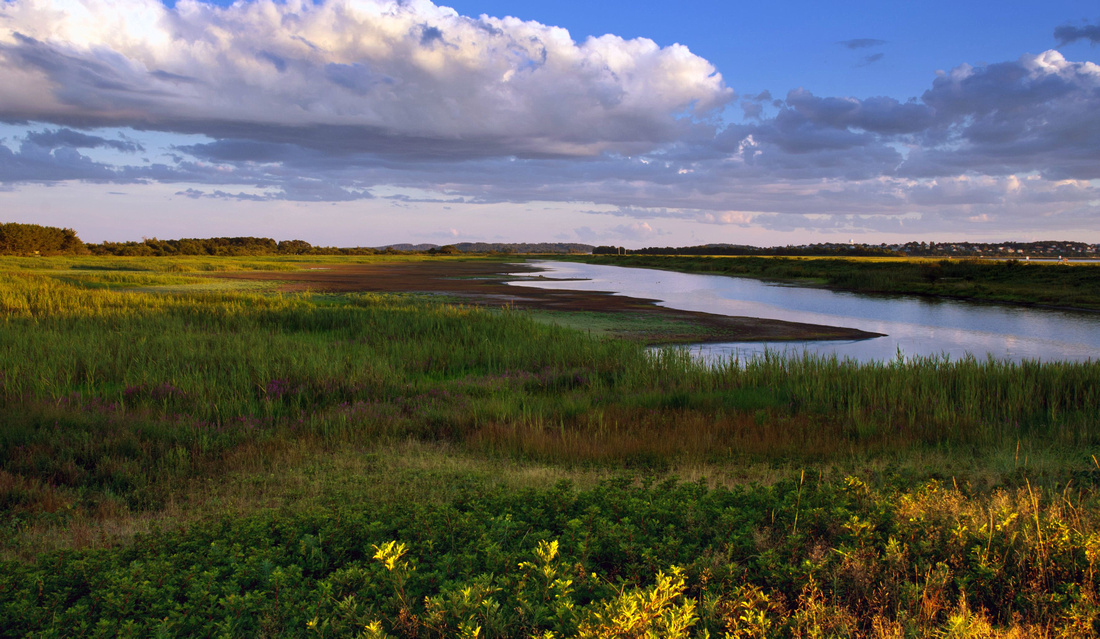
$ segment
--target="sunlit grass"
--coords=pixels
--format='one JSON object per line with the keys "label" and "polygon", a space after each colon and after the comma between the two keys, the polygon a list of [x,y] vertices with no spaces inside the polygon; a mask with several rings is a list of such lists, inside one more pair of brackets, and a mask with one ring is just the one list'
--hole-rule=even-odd
{"label": "sunlit grass", "polygon": [[624,313],[604,313],[592,311],[561,312],[555,311],[533,311],[528,314],[535,322],[566,327],[601,337],[633,338],[642,341],[648,336],[659,336],[673,334],[683,336],[683,341],[687,341],[693,337],[696,341],[703,341],[707,337],[706,329],[683,320],[675,320],[653,315],[643,315]]}
{"label": "sunlit grass", "polygon": [[[492,636],[517,636],[558,627],[529,615],[467,617],[460,594],[516,611],[530,605],[523,569],[540,542],[559,541],[559,558],[584,596],[546,596],[539,605],[568,605],[584,613],[559,626],[572,632],[676,564],[687,568],[678,602],[694,601],[697,629],[773,637],[842,634],[929,636],[966,626],[1051,634],[1089,627],[1097,609],[1100,364],[916,358],[862,365],[823,356],[701,363],[677,349],[655,350],[544,322],[528,313],[474,308],[417,295],[284,295],[263,290],[205,289],[201,259],[173,270],[163,258],[72,261],[48,270],[15,265],[0,273],[0,551],[11,560],[0,598],[14,621],[40,630],[100,618],[108,635],[130,621],[136,634],[213,632],[214,624],[242,633],[303,634],[323,625],[332,637],[379,620],[387,632],[418,636],[395,620],[416,614],[423,636],[446,636],[458,619],[475,619]],[[405,543],[420,566],[407,583],[418,593],[400,603],[370,548],[392,541]],[[189,570],[193,565],[218,566],[217,583]],[[296,575],[293,588],[271,577],[277,572]],[[225,268],[268,264],[241,258]]]}
{"label": "sunlit grass", "polygon": [[[103,256],[65,256],[31,257],[0,256],[0,272],[27,271],[64,271],[186,273],[230,272],[241,271],[295,271],[310,265],[392,263],[424,261],[468,260],[468,256],[429,256],[413,254],[346,256],[306,255],[232,257],[217,256],[129,257]],[[505,256],[495,257],[481,257],[476,259],[516,260]]]}

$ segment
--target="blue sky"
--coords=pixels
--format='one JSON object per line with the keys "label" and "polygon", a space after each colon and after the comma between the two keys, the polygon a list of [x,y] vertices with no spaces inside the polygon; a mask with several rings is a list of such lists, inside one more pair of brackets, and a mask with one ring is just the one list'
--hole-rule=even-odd
{"label": "blue sky", "polygon": [[[647,37],[664,46],[680,42],[715,65],[729,83],[740,92],[758,92],[766,89],[779,94],[800,86],[822,95],[917,97],[927,89],[937,69],[949,69],[965,62],[972,64],[1012,60],[1024,53],[1037,53],[1057,46],[1053,28],[1074,18],[1100,17],[1100,9],[1090,2],[1036,2],[1032,1],[978,2],[931,0],[919,2],[823,1],[743,2],[727,0],[686,0],[679,2],[638,3],[577,1],[518,3],[505,1],[465,0],[448,4],[466,15],[516,15],[567,28],[576,39],[611,33],[629,38]],[[853,49],[840,44],[857,40],[881,40],[882,44]],[[1082,41],[1061,50],[1088,55],[1089,43]],[[866,58],[880,54],[878,61],[868,64]]]}
{"label": "blue sky", "polygon": [[676,3],[455,1],[451,2],[364,0],[162,4],[156,0],[0,0],[0,218],[72,227],[87,241],[248,234],[345,246],[400,242],[567,241],[634,246],[727,242],[765,245],[825,241],[1076,239],[1100,243],[1100,10],[1086,2],[761,3],[691,0]]}

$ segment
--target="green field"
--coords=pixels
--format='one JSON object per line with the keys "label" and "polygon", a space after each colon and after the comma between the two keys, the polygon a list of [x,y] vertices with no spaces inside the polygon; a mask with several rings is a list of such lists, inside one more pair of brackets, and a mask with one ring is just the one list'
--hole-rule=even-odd
{"label": "green field", "polygon": [[212,270],[299,268],[290,258],[7,258],[0,271],[0,636],[731,637],[956,637],[1091,636],[1100,631],[1100,364],[916,360],[860,365],[820,358],[698,364],[677,350],[650,352],[579,316],[555,322],[520,311],[464,307],[414,295],[283,295],[266,286],[241,289],[200,276]]}

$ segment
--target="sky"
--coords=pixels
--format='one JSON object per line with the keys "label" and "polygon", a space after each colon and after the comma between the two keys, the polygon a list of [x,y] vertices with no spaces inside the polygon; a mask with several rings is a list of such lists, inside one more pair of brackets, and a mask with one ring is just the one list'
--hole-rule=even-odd
{"label": "sky", "polygon": [[0,0],[0,220],[73,228],[85,242],[251,235],[331,246],[379,246],[393,243],[568,242],[636,247],[733,243],[765,246],[822,242],[995,241],[1056,239],[1100,242],[1100,13],[1094,1],[909,2],[681,0],[677,2],[439,0],[242,0],[235,3],[188,0]]}

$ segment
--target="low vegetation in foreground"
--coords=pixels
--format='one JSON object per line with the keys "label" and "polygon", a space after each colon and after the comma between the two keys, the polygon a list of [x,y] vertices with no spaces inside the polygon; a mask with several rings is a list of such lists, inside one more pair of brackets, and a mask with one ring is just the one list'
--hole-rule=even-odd
{"label": "low vegetation in foreground", "polygon": [[810,357],[701,365],[675,350],[648,352],[639,346],[537,322],[522,312],[461,307],[410,295],[286,295],[213,286],[197,274],[207,268],[296,268],[289,262],[78,258],[10,259],[0,274],[0,526],[0,636],[729,637],[1091,636],[1098,632],[1100,551],[1100,364],[921,359],[862,365]]}

